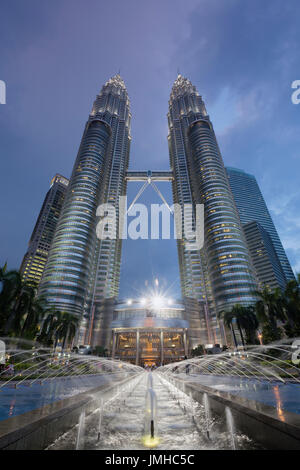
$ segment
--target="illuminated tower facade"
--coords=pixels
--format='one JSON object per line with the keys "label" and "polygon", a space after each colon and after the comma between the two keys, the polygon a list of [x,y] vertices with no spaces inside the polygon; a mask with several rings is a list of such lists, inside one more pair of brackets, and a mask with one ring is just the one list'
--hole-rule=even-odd
{"label": "illuminated tower facade", "polygon": [[170,95],[168,119],[169,123],[169,148],[171,167],[174,174],[174,181],[173,185],[174,201],[180,204],[204,204],[204,247],[200,250],[191,251],[187,249],[187,240],[178,240],[178,249],[183,299],[198,302],[198,313],[194,310],[190,310],[190,339],[194,344],[196,340],[201,343],[214,340],[222,341],[222,330],[219,329],[217,317],[218,313],[230,309],[235,303],[250,304],[256,301],[252,293],[256,288],[255,276],[239,217],[232,195],[223,162],[214,131],[203,101],[197,90],[190,81],[179,74],[175,81]]}
{"label": "illuminated tower facade", "polygon": [[54,305],[57,309],[74,314],[83,319],[79,335],[79,343],[84,341],[89,330],[93,337],[93,328],[100,328],[99,309],[92,308],[97,304],[115,297],[118,291],[121,247],[118,240],[98,240],[96,233],[97,220],[96,213],[98,205],[104,202],[117,205],[118,196],[125,191],[125,173],[128,165],[130,138],[130,121],[129,102],[125,84],[118,73],[105,84],[94,102],[90,116],[86,124],[64,203],[40,287],[40,294],[45,296],[50,304]]}
{"label": "illuminated tower facade", "polygon": [[20,270],[23,280],[37,285],[39,284],[45,267],[49,252],[63,204],[69,181],[64,177],[58,174],[56,174],[51,181],[50,187],[45,198],[37,220],[28,245],[28,249],[23,259]]}
{"label": "illuminated tower facade", "polygon": [[119,222],[123,220],[119,203],[119,197],[126,196],[127,188],[126,174],[128,169],[131,138],[130,131],[131,119],[130,104],[125,84],[118,73],[117,75],[108,81],[102,89],[93,106],[92,115],[104,115],[109,116],[109,123],[111,131],[110,143],[107,153],[107,161],[104,170],[100,200],[100,204],[109,204],[115,208],[116,222],[116,237],[112,239],[108,238],[96,241],[95,252],[93,267],[89,284],[89,292],[86,310],[86,317],[83,340],[93,345],[101,345],[109,348],[111,339],[111,325],[115,300],[118,296],[119,292],[122,240],[119,235]]}

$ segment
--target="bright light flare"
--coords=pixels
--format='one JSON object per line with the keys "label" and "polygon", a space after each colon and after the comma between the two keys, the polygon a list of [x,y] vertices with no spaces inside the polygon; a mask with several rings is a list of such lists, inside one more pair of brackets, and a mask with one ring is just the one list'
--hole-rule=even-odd
{"label": "bright light flare", "polygon": [[151,300],[152,306],[155,308],[159,308],[163,307],[163,306],[165,303],[165,299],[163,297],[159,296],[154,296]]}

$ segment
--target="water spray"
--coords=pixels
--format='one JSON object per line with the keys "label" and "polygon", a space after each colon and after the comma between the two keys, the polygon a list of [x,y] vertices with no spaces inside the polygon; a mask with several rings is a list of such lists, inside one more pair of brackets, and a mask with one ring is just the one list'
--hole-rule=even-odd
{"label": "water spray", "polygon": [[85,411],[82,411],[79,418],[78,429],[77,437],[76,442],[76,450],[82,450],[83,446],[83,442],[85,430]]}
{"label": "water spray", "polygon": [[156,395],[152,387],[153,385],[153,379],[152,374],[150,371],[147,382],[148,388],[146,395],[146,401],[145,406],[146,404],[145,415],[145,434],[143,438],[143,444],[147,447],[153,448],[157,446],[159,442],[158,438],[155,434],[156,430],[155,428],[156,422],[157,402]]}
{"label": "water spray", "polygon": [[104,399],[100,398],[99,414],[98,429],[98,434],[97,439],[98,443],[100,441],[101,433],[102,416],[103,406],[103,400]]}

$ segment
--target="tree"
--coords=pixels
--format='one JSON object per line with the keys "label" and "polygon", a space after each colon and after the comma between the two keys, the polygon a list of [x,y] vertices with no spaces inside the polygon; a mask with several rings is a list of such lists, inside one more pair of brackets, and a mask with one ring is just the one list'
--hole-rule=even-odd
{"label": "tree", "polygon": [[281,339],[282,335],[282,330],[279,328],[277,323],[278,321],[285,322],[287,318],[284,307],[284,300],[282,296],[280,289],[275,289],[275,291],[271,291],[269,288],[265,287],[261,291],[257,291],[256,294],[259,300],[256,302],[255,309],[259,322],[263,325],[262,330],[263,342],[267,344],[267,343],[275,341]]}
{"label": "tree", "polygon": [[253,306],[244,306],[239,304],[235,304],[230,311],[224,311],[220,312],[219,317],[223,319],[225,325],[231,330],[236,348],[238,345],[234,327],[235,322],[239,331],[243,347],[246,344],[257,344],[258,342],[256,333],[259,323]]}
{"label": "tree", "polygon": [[54,344],[54,340],[58,341],[56,333],[58,326],[59,326],[62,314],[61,312],[50,306],[45,313],[44,320],[43,320],[39,334],[37,337],[37,341],[49,347]]}
{"label": "tree", "polygon": [[63,350],[68,342],[72,341],[76,333],[79,321],[78,318],[70,314],[61,312],[49,306],[44,298],[37,295],[37,285],[31,282],[26,282],[22,280],[21,274],[17,271],[8,271],[6,263],[0,270],[0,335],[5,335],[25,338],[34,340],[36,339],[43,344],[50,346],[55,342],[55,348],[59,340],[63,340]]}
{"label": "tree", "polygon": [[296,337],[300,335],[300,273],[298,273],[296,279],[288,282],[285,289],[284,294],[284,306],[286,313],[287,321],[284,327],[286,333],[288,337]]}
{"label": "tree", "polygon": [[2,289],[0,295],[0,307],[1,315],[0,328],[1,334],[12,336],[18,336],[29,339],[34,339],[38,331],[38,325],[40,320],[43,316],[44,308],[44,301],[37,297],[37,285],[23,281],[18,271],[7,271],[6,267],[1,269],[0,273],[2,284]]}
{"label": "tree", "polygon": [[0,269],[0,279],[1,283],[0,302],[0,334],[7,334],[11,327],[14,322],[15,316],[20,316],[24,308],[24,299],[22,291],[22,284],[21,277],[18,271],[7,271],[7,265],[5,264],[3,268]]}
{"label": "tree", "polygon": [[[222,319],[225,325],[226,326],[231,330],[234,342],[235,347],[239,346],[238,345],[233,323],[235,322],[236,318],[236,312],[234,312],[231,310],[229,311],[223,311],[219,312],[219,318]],[[243,345],[244,345],[243,336],[241,333],[241,337]]]}
{"label": "tree", "polygon": [[241,329],[245,331],[245,341],[247,345],[255,344],[259,343],[257,336],[257,330],[259,326],[259,323],[253,306],[239,306],[237,313],[237,318]]}
{"label": "tree", "polygon": [[63,341],[62,350],[64,350],[67,342],[70,343],[73,339],[76,333],[78,326],[79,322],[79,318],[75,316],[65,312],[62,312],[61,317],[59,320],[57,330],[56,329],[56,334],[57,338]]}
{"label": "tree", "polygon": [[20,337],[30,339],[35,339],[37,335],[39,330],[39,326],[45,314],[46,309],[45,305],[45,300],[41,297],[37,297],[36,293],[37,289],[34,285],[28,285],[27,288],[27,304],[26,313],[21,330]]}

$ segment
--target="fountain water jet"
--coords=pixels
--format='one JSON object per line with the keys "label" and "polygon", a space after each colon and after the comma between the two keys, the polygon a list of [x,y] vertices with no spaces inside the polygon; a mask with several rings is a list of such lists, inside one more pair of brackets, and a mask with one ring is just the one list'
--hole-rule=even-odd
{"label": "fountain water jet", "polygon": [[226,417],[227,429],[229,433],[231,439],[232,449],[235,450],[236,450],[235,430],[234,427],[234,421],[231,410],[228,406],[226,406],[225,411]]}
{"label": "fountain water jet", "polygon": [[103,410],[103,400],[104,399],[100,398],[99,410],[99,414],[98,429],[98,433],[97,440],[100,441],[101,433],[102,416]]}
{"label": "fountain water jet", "polygon": [[145,406],[146,404],[145,415],[145,434],[143,438],[143,442],[146,447],[152,448],[158,446],[159,440],[155,435],[156,428],[157,406],[157,400],[156,395],[153,389],[153,379],[151,371],[148,377],[147,384],[146,401]]}
{"label": "fountain water jet", "polygon": [[149,389],[153,389],[153,379],[152,372],[149,372],[147,382],[147,388]]}
{"label": "fountain water jet", "polygon": [[206,430],[207,438],[210,439],[209,427],[210,419],[210,408],[208,395],[209,394],[205,393],[203,395],[203,404],[205,412]]}
{"label": "fountain water jet", "polygon": [[78,426],[78,430],[76,442],[76,450],[82,450],[84,446],[84,442],[85,426],[85,411],[82,411],[80,415]]}

